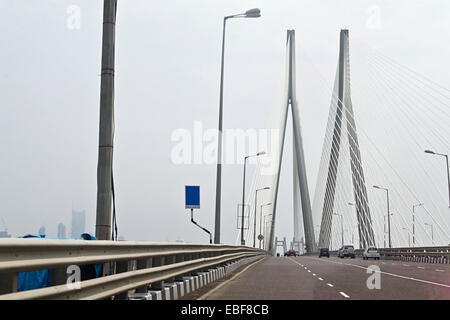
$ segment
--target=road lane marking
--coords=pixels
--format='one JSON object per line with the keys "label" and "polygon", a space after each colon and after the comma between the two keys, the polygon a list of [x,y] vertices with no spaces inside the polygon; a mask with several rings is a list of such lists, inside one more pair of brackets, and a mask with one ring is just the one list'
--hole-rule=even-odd
{"label": "road lane marking", "polygon": [[321,281],[323,281],[323,279],[319,277],[318,279]]}
{"label": "road lane marking", "polygon": [[417,268],[422,269],[426,269],[423,267],[419,267],[421,266],[417,267]]}
{"label": "road lane marking", "polygon": [[434,271],[441,272],[446,272],[443,270],[437,269]]}
{"label": "road lane marking", "polygon": [[339,293],[346,298],[350,298],[346,293],[342,292]]}
{"label": "road lane marking", "polygon": [[[399,278],[425,283],[443,287],[448,288],[450,288],[450,285],[445,284],[419,279],[409,277],[382,271],[376,271],[374,272],[379,272],[380,274],[384,274]],[[345,263],[345,265],[351,266],[366,270],[373,270],[359,265]],[[337,264],[337,262],[324,260],[319,261],[324,261],[328,263],[333,263]],[[318,259],[310,257],[304,257],[306,258],[316,260],[320,260]]]}
{"label": "road lane marking", "polygon": [[310,273],[312,271],[308,270],[306,270]]}
{"label": "road lane marking", "polygon": [[403,264],[403,266],[408,267],[411,265]]}
{"label": "road lane marking", "polygon": [[335,286],[329,283],[327,283],[328,286],[333,287]]}
{"label": "road lane marking", "polygon": [[315,276],[317,275],[313,273],[312,275]]}

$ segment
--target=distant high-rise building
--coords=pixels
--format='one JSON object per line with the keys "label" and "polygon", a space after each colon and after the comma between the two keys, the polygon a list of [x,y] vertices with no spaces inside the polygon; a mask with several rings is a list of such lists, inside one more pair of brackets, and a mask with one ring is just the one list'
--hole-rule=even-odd
{"label": "distant high-rise building", "polygon": [[80,239],[81,235],[85,232],[85,211],[78,211],[72,210],[72,222],[71,237],[74,239]]}
{"label": "distant high-rise building", "polygon": [[11,237],[10,233],[9,235],[6,229],[4,231],[0,231],[0,238],[11,238]]}
{"label": "distant high-rise building", "polygon": [[46,227],[44,226],[42,226],[39,228],[38,235],[45,235],[46,233]]}
{"label": "distant high-rise building", "polygon": [[58,233],[57,237],[61,239],[67,238],[66,237],[66,227],[63,223],[59,223],[58,226],[58,230],[57,235]]}
{"label": "distant high-rise building", "polygon": [[8,233],[6,224],[4,220],[2,218],[2,222],[4,226],[4,227],[3,231],[0,231],[0,238],[11,238],[11,235],[9,234]]}

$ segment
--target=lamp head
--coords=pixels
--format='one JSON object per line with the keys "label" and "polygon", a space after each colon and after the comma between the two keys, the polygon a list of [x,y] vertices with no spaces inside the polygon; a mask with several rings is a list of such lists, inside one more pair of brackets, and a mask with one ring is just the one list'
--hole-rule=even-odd
{"label": "lamp head", "polygon": [[256,18],[261,17],[261,13],[260,9],[256,8],[248,10],[245,13],[245,17],[252,18]]}

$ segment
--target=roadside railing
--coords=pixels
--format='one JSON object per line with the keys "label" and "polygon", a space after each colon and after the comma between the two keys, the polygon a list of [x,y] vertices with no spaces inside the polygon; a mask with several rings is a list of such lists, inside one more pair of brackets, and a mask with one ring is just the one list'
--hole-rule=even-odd
{"label": "roadside railing", "polygon": [[[433,263],[450,264],[450,246],[443,246],[441,247],[420,247],[410,248],[406,247],[402,248],[379,248],[381,258],[388,259],[407,261],[418,262]],[[362,248],[354,250],[356,256],[362,256],[364,251]],[[330,251],[330,254],[337,256],[338,251]]]}
{"label": "roadside railing", "polygon": [[[124,242],[102,241],[64,240],[29,239],[0,239],[0,300],[7,299],[107,299],[112,297],[125,300],[129,291],[143,292],[151,288],[160,289],[165,281],[172,282],[180,277],[194,274],[201,271],[245,258],[261,255],[267,255],[266,251],[242,246],[169,243]],[[50,270],[50,283],[47,287],[31,290],[18,292],[18,283],[19,273],[39,270]],[[96,267],[101,267],[101,275],[86,277],[86,274],[77,274],[77,270],[84,270],[85,266]]]}

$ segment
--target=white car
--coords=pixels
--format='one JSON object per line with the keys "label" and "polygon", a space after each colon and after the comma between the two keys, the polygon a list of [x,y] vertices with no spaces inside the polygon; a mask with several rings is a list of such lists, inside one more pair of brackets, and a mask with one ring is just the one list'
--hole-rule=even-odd
{"label": "white car", "polygon": [[379,250],[375,247],[369,247],[367,248],[366,248],[363,254],[363,260],[367,260],[371,258],[376,259],[374,260],[378,260],[380,259],[380,255]]}
{"label": "white car", "polygon": [[338,251],[338,257],[340,258],[351,257],[353,260],[355,257],[354,249],[353,245],[348,245],[341,247]]}

